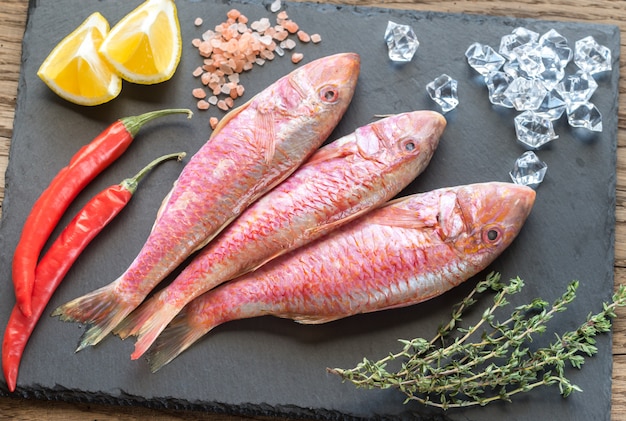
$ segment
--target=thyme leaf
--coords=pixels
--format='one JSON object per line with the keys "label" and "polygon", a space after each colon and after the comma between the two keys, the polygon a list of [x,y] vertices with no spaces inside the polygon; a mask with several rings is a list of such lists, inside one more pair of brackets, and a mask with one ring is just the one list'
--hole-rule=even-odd
{"label": "thyme leaf", "polygon": [[[536,299],[527,304],[515,307],[506,321],[497,321],[496,311],[508,305],[508,298],[520,292],[525,284],[519,277],[511,279],[508,284],[502,284],[499,273],[490,273],[485,279],[480,281],[461,302],[453,307],[451,319],[447,324],[440,326],[434,338],[429,341],[425,339],[399,340],[402,349],[375,362],[366,358],[353,369],[333,368],[328,371],[361,388],[395,388],[406,395],[406,401],[417,401],[425,405],[446,409],[455,407],[482,406],[498,400],[510,401],[514,395],[543,386],[557,385],[563,397],[582,390],[565,376],[567,366],[580,369],[587,358],[597,354],[595,336],[610,331],[616,308],[626,305],[626,286],[620,286],[609,303],[603,303],[602,311],[591,315],[575,330],[555,336],[555,340],[545,347],[530,350],[534,335],[544,333],[548,322],[575,300],[579,282],[574,280],[567,286],[566,291],[551,304],[541,299]],[[462,317],[467,310],[478,302],[477,296],[490,290],[495,292],[493,303],[484,310],[479,321],[473,326],[461,327]]]}

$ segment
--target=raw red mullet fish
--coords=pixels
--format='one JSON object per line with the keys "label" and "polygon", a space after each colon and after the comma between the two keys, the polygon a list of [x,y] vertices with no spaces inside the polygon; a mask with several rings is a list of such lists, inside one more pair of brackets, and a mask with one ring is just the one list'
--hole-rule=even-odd
{"label": "raw red mullet fish", "polygon": [[77,350],[98,343],[122,320],[143,301],[152,289],[191,254],[205,245],[254,201],[283,180],[307,159],[327,138],[340,120],[352,99],[360,67],[360,57],[353,53],[343,53],[319,59],[300,67],[262,91],[244,105],[234,110],[222,119],[209,140],[189,161],[159,210],[152,231],[138,255],[125,272],[114,282],[57,308],[53,313],[63,320],[91,324],[82,337]]}
{"label": "raw red mullet fish", "polygon": [[516,237],[534,205],[535,193],[531,188],[515,184],[494,182],[440,189],[395,200],[311,243],[271,261],[262,267],[206,293],[189,304],[179,313],[157,339],[149,352],[150,367],[154,372],[169,362],[214,327],[229,321],[266,315],[272,315],[308,324],[323,323],[356,314],[412,305],[439,295],[468,279],[487,267]]}
{"label": "raw red mullet fish", "polygon": [[139,335],[132,359],[140,357],[177,313],[190,301],[220,284],[255,268],[288,251],[301,246],[321,236],[393,198],[428,166],[447,122],[441,114],[430,111],[416,111],[389,117],[359,128],[355,132],[324,146],[290,177],[247,209],[191,262],[174,281],[129,315],[114,331],[124,338],[130,335]]}

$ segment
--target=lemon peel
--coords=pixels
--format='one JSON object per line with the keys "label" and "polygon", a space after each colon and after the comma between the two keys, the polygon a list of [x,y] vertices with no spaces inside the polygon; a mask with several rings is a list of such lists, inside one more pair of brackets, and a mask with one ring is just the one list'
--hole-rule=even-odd
{"label": "lemon peel", "polygon": [[109,23],[100,13],[94,12],[84,22],[68,35],[51,51],[38,70],[37,74],[48,87],[58,95],[66,100],[79,105],[92,106],[107,102],[118,96],[122,87],[121,79],[114,70],[98,53],[98,49],[109,32]]}
{"label": "lemon peel", "polygon": [[112,28],[100,47],[99,52],[123,79],[138,84],[154,84],[168,80],[173,76],[180,61],[182,46],[182,40],[176,6],[173,0],[147,0],[125,16]]}

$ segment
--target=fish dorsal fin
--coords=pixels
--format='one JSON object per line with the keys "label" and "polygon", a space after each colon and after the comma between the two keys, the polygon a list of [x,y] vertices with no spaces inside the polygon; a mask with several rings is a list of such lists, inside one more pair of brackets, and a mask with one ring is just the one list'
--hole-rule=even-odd
{"label": "fish dorsal fin", "polygon": [[152,232],[160,219],[163,213],[168,202],[172,195],[172,193],[177,183],[177,181],[175,181],[172,187],[162,201],[157,211],[157,213],[151,229]]}
{"label": "fish dorsal fin", "polygon": [[422,215],[417,211],[388,205],[373,212],[367,218],[368,223],[393,227],[411,229],[422,229],[436,226],[437,222],[436,218],[426,215]]}
{"label": "fish dorsal fin", "polygon": [[244,104],[232,110],[221,119],[211,134],[210,139],[221,131],[224,126],[231,120],[237,116],[250,104],[250,100]]}
{"label": "fish dorsal fin", "polygon": [[218,134],[225,125],[238,115],[249,106],[251,102],[255,99],[255,96],[245,103],[229,112],[220,120],[215,128],[212,133],[209,139],[213,138],[217,134]]}

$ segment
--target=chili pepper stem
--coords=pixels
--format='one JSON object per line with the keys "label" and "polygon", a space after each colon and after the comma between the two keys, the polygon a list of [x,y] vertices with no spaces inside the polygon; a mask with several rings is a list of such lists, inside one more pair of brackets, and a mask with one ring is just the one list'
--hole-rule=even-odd
{"label": "chili pepper stem", "polygon": [[125,179],[119,185],[126,189],[132,194],[134,194],[141,179],[156,166],[162,162],[168,160],[176,158],[179,162],[186,156],[186,152],[180,152],[176,153],[168,154],[155,159],[137,173],[135,176]]}
{"label": "chili pepper stem", "polygon": [[172,114],[180,113],[187,114],[189,119],[192,117],[193,113],[190,109],[165,109],[145,113],[140,115],[134,116],[125,117],[120,119],[126,129],[132,137],[135,137],[138,132],[144,124],[156,118],[167,115]]}

